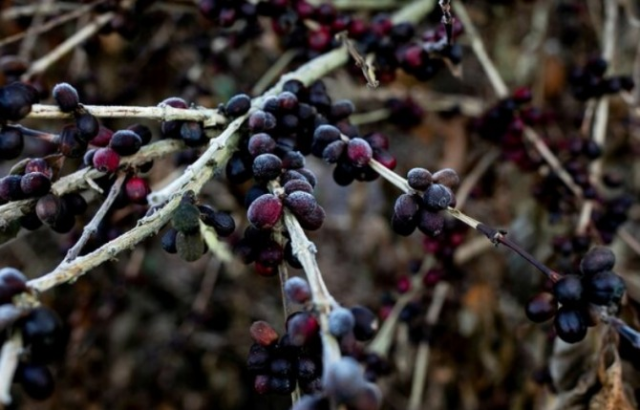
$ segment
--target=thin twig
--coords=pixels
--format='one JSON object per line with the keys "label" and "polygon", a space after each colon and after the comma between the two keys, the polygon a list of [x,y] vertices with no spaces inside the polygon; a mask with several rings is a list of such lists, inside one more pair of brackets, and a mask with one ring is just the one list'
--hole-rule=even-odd
{"label": "thin twig", "polygon": [[11,404],[12,400],[10,390],[14,375],[15,369],[17,368],[19,355],[22,349],[22,341],[21,332],[16,331],[10,339],[3,344],[0,354],[0,403],[7,405]]}
{"label": "thin twig", "polygon": [[46,55],[32,63],[28,71],[22,77],[23,80],[27,80],[35,75],[42,74],[49,67],[75,48],[84,41],[98,32],[100,28],[108,23],[115,17],[115,13],[110,12],[98,16],[94,21],[84,27],[75,34],[66,40]]}
{"label": "thin twig", "polygon": [[[165,104],[161,106],[146,107],[126,106],[105,106],[83,105],[83,109],[94,116],[100,118],[142,118],[160,121],[166,121],[177,120],[203,122],[204,127],[211,127],[225,124],[227,121],[226,117],[222,115],[215,109],[209,109],[201,107],[196,107],[189,109],[179,109]],[[73,114],[62,112],[57,105],[51,105],[35,104],[27,118],[30,119],[68,119],[73,118]]]}
{"label": "thin twig", "polygon": [[496,149],[492,149],[482,156],[482,157],[472,170],[463,180],[456,193],[456,207],[462,209],[469,195],[480,179],[484,174],[500,156],[500,152]]}
{"label": "thin twig", "polygon": [[362,56],[348,36],[346,31],[336,34],[336,39],[343,43],[349,54],[354,60],[357,67],[361,68],[363,75],[367,81],[367,86],[370,88],[376,88],[379,86],[379,82],[376,78],[375,69],[371,63],[366,58]]}
{"label": "thin twig", "polygon": [[80,253],[93,234],[94,234],[98,231],[99,227],[110,208],[117,198],[120,192],[126,177],[126,173],[121,173],[112,186],[107,197],[102,204],[90,222],[85,226],[81,236],[71,249],[67,253],[64,259],[65,264],[74,260]]}

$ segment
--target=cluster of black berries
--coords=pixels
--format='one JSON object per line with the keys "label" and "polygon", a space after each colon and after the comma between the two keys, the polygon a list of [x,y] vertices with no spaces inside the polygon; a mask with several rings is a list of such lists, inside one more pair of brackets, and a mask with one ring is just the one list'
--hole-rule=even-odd
{"label": "cluster of black berries", "polygon": [[412,234],[417,228],[426,235],[434,237],[440,234],[444,227],[445,217],[439,212],[455,206],[455,196],[452,190],[456,188],[459,183],[459,178],[456,172],[449,168],[443,169],[433,174],[424,168],[412,168],[407,175],[407,180],[409,187],[422,193],[422,195],[415,193],[402,194],[396,199],[392,219],[392,229],[399,234],[405,236]]}
{"label": "cluster of black berries", "polygon": [[456,219],[446,219],[441,234],[436,238],[428,235],[423,238],[423,248],[426,253],[435,255],[434,256],[439,260],[447,265],[452,263],[455,250],[464,242],[467,233],[469,229],[468,225],[465,224]]}
{"label": "cluster of black berries", "polygon": [[[10,337],[15,332],[20,332],[24,349],[20,357],[20,361],[14,376],[14,381],[19,384],[27,395],[36,400],[45,400],[53,394],[54,386],[54,378],[47,365],[63,356],[66,345],[66,340],[60,319],[54,311],[45,307],[37,307],[20,317],[5,331],[3,336]],[[15,268],[5,267],[0,270],[0,306],[11,304],[14,297],[28,291],[27,284],[27,278]]]}
{"label": "cluster of black berries", "polygon": [[235,222],[229,213],[218,211],[208,205],[200,204],[196,204],[195,196],[192,192],[188,192],[183,197],[172,217],[171,222],[171,228],[163,235],[161,243],[163,249],[167,252],[173,254],[177,254],[183,259],[189,262],[199,260],[208,249],[202,235],[200,223],[213,228],[216,234],[220,237],[229,237],[235,230]]}
{"label": "cluster of black berries", "polygon": [[585,338],[587,327],[597,325],[597,317],[593,313],[591,305],[608,306],[618,304],[625,293],[625,285],[621,278],[611,270],[615,263],[615,256],[610,249],[603,247],[595,247],[586,254],[580,264],[580,274],[568,274],[563,276],[554,284],[553,293],[543,292],[533,297],[526,306],[526,314],[529,319],[535,322],[543,322],[555,317],[554,326],[558,337],[569,343],[576,343]]}
{"label": "cluster of black berries", "polygon": [[[188,147],[198,147],[204,145],[209,140],[204,131],[202,123],[194,121],[171,120],[161,122],[161,134],[163,138],[166,138],[182,140]],[[189,105],[184,99],[177,97],[169,97],[157,105],[160,107],[166,106],[178,109],[188,109]]]}
{"label": "cluster of black berries", "polygon": [[608,66],[608,62],[600,57],[594,57],[589,60],[583,68],[577,68],[573,70],[569,77],[569,82],[572,94],[576,100],[585,101],[591,98],[598,98],[604,95],[617,93],[623,90],[628,92],[634,88],[633,79],[629,76],[613,76],[605,78],[604,75]]}
{"label": "cluster of black berries", "polygon": [[530,89],[523,87],[514,91],[511,97],[501,100],[481,117],[475,120],[471,127],[482,138],[499,146],[505,158],[513,162],[520,168],[526,171],[537,169],[541,163],[529,155],[523,137],[525,126],[531,126],[537,124],[540,120],[540,114],[538,110],[528,105],[532,98]]}

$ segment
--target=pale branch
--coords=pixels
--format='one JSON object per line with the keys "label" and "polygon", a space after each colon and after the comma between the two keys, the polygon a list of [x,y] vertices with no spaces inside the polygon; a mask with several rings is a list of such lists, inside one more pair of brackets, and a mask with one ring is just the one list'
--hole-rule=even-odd
{"label": "pale branch", "polygon": [[[195,107],[188,109],[179,109],[165,104],[160,106],[150,107],[122,106],[106,106],[82,105],[82,109],[96,117],[101,118],[141,118],[160,121],[166,121],[177,120],[203,122],[203,127],[210,127],[224,125],[227,121],[226,117],[219,113],[217,109],[209,109],[201,107]],[[34,118],[41,119],[73,119],[73,113],[67,113],[63,112],[55,105],[34,104],[30,113],[26,118],[30,119]]]}
{"label": "pale branch", "polygon": [[[143,147],[139,152],[132,156],[121,158],[121,168],[125,169],[132,166],[141,165],[150,161],[179,151],[187,147],[183,142],[176,140],[163,140]],[[52,185],[52,192],[57,195],[62,195],[70,192],[74,192],[88,187],[88,181],[98,178],[105,174],[93,168],[85,168],[61,178]],[[13,201],[0,206],[0,227],[5,227],[12,221],[22,216],[30,211],[36,203],[37,199],[29,199],[25,200]]]}
{"label": "pale branch", "polygon": [[68,263],[74,260],[80,253],[93,234],[94,235],[98,230],[99,226],[114,202],[117,198],[121,190],[126,178],[126,173],[121,173],[113,184],[106,199],[102,203],[100,207],[91,220],[85,227],[81,236],[71,249],[67,252],[63,263]]}
{"label": "pale branch", "polygon": [[22,77],[23,80],[27,80],[33,76],[44,73],[48,68],[90,37],[97,33],[103,26],[107,24],[115,17],[115,13],[110,12],[98,16],[92,21],[47,54],[31,64],[29,69]]}
{"label": "pale branch", "polygon": [[462,22],[464,29],[470,40],[472,48],[489,79],[498,97],[502,99],[509,95],[509,91],[497,69],[488,55],[483,42],[464,5],[461,1],[455,1],[452,5],[457,18]]}
{"label": "pale branch", "polygon": [[0,353],[0,403],[7,405],[11,404],[12,400],[10,390],[13,381],[15,369],[17,368],[19,356],[22,350],[22,341],[21,332],[17,331],[2,345]]}

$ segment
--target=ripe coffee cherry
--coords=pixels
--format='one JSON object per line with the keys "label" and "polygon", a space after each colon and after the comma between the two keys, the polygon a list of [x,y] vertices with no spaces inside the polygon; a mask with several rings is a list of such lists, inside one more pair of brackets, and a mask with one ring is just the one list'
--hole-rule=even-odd
{"label": "ripe coffee cherry", "polygon": [[451,190],[445,186],[441,184],[431,184],[427,189],[424,194],[423,198],[426,208],[432,211],[436,211],[445,210],[451,204],[453,197]]}
{"label": "ripe coffee cherry", "polygon": [[318,205],[316,199],[312,194],[302,191],[298,191],[288,195],[284,199],[284,205],[292,211],[292,213],[298,217],[303,218],[312,213]]}
{"label": "ripe coffee cherry", "polygon": [[26,195],[22,192],[21,185],[21,181],[22,177],[18,175],[9,175],[0,179],[0,199],[6,202],[24,199]]}
{"label": "ripe coffee cherry", "polygon": [[98,148],[94,154],[92,159],[94,168],[101,172],[110,173],[115,173],[119,167],[120,161],[120,157],[117,152],[110,148]]}
{"label": "ripe coffee cherry", "polygon": [[530,321],[537,323],[541,323],[551,319],[555,316],[558,308],[557,299],[550,293],[546,292],[542,292],[530,299],[525,308],[525,312]]}
{"label": "ripe coffee cherry", "polygon": [[17,269],[10,267],[5,267],[0,270],[0,305],[11,303],[13,297],[20,293],[24,292],[27,288],[26,284],[28,279]]}
{"label": "ripe coffee cherry", "polygon": [[48,194],[38,199],[36,206],[36,214],[41,221],[48,224],[53,224],[59,216],[63,211],[63,203],[60,197],[53,194]]}
{"label": "ripe coffee cherry", "polygon": [[132,155],[139,151],[142,144],[142,139],[135,132],[128,130],[120,130],[113,134],[109,144],[109,147],[121,156],[127,156]]}
{"label": "ripe coffee cherry", "polygon": [[16,370],[15,379],[20,384],[27,395],[33,399],[38,400],[45,400],[53,394],[55,386],[54,378],[47,366],[33,364],[21,363]]}
{"label": "ripe coffee cherry", "polygon": [[580,303],[583,295],[583,287],[579,275],[566,275],[557,282],[555,284],[553,290],[555,296],[560,304],[571,306]]}
{"label": "ripe coffee cherry", "polygon": [[29,85],[23,83],[15,82],[0,88],[0,118],[6,120],[17,121],[27,116],[30,112],[33,104],[38,102],[38,93],[36,89]]}
{"label": "ripe coffee cherry", "polygon": [[373,338],[378,329],[378,320],[374,313],[368,308],[360,306],[355,306],[350,309],[355,319],[354,334],[357,340],[362,341],[367,341]]}
{"label": "ripe coffee cherry", "polygon": [[147,197],[151,191],[148,183],[146,179],[134,176],[127,181],[125,185],[125,193],[127,197],[131,202],[141,204],[146,204],[147,200]]}
{"label": "ripe coffee cherry", "polygon": [[22,177],[20,186],[22,191],[26,196],[33,197],[38,197],[44,195],[48,193],[51,187],[51,182],[48,176],[40,172],[32,172],[26,174]]}
{"label": "ripe coffee cherry", "polygon": [[346,335],[352,331],[355,325],[355,320],[354,316],[350,310],[340,307],[335,307],[329,315],[328,322],[329,331],[333,336],[338,337],[342,337]]}
{"label": "ripe coffee cherry", "polygon": [[585,279],[585,292],[589,301],[590,302],[599,305],[608,305],[612,303],[618,303],[624,294],[626,286],[623,280],[613,272],[609,271],[600,271]]}
{"label": "ripe coffee cherry", "polygon": [[86,211],[88,206],[86,201],[82,195],[78,193],[72,192],[62,196],[61,199],[63,201],[64,209],[69,211],[72,215],[81,215]]}
{"label": "ripe coffee cherry", "polygon": [[555,317],[554,324],[558,337],[568,343],[576,343],[584,339],[588,330],[583,317],[579,311],[568,307],[561,307],[558,311]]}
{"label": "ripe coffee cherry", "polygon": [[371,147],[368,142],[361,138],[352,138],[347,145],[347,156],[352,163],[357,167],[363,167],[369,163],[373,156],[373,151]]}
{"label": "ripe coffee cherry", "polygon": [[183,200],[178,206],[171,219],[173,228],[180,232],[188,234],[193,234],[199,232],[200,226],[200,211],[198,207],[187,201]]}
{"label": "ripe coffee cherry", "polygon": [[146,145],[147,144],[151,141],[152,137],[153,136],[151,131],[147,126],[140,124],[133,124],[126,129],[132,131],[135,133],[140,137],[142,141],[142,145]]}
{"label": "ripe coffee cherry", "polygon": [[6,160],[18,158],[23,151],[24,144],[22,132],[18,128],[6,125],[0,129],[0,159]]}
{"label": "ripe coffee cherry", "polygon": [[443,216],[439,213],[430,211],[427,209],[422,209],[419,214],[417,220],[417,226],[419,230],[430,237],[434,237],[440,234],[444,228],[445,220]]}
{"label": "ripe coffee cherry", "polygon": [[290,277],[285,283],[284,290],[286,297],[292,302],[300,304],[304,304],[308,302],[311,298],[311,291],[308,283],[306,280],[299,277]]}
{"label": "ripe coffee cherry", "polygon": [[33,309],[30,313],[17,324],[21,328],[24,345],[30,347],[30,362],[38,364],[45,364],[58,359],[63,355],[65,347],[65,342],[62,327],[62,323],[56,312],[46,307],[42,306]]}
{"label": "ripe coffee cherry", "polygon": [[299,347],[306,345],[313,337],[317,336],[320,328],[317,320],[310,312],[297,312],[288,317],[286,324],[287,331],[291,345]]}
{"label": "ripe coffee cherry", "polygon": [[225,114],[233,118],[238,117],[247,113],[251,107],[251,100],[249,96],[245,94],[238,94],[233,97],[229,100],[225,106]]}
{"label": "ripe coffee cherry", "polygon": [[274,227],[282,215],[283,207],[282,203],[279,198],[272,194],[264,194],[251,203],[247,213],[249,222],[255,227],[259,229],[270,229]]}
{"label": "ripe coffee cherry", "polygon": [[90,141],[92,145],[99,147],[107,147],[110,141],[113,134],[113,131],[101,125],[100,125],[98,133],[94,138]]}
{"label": "ripe coffee cherry", "polygon": [[580,269],[584,275],[592,275],[599,272],[611,270],[615,264],[615,255],[609,248],[598,246],[590,250],[583,258],[580,263]]}
{"label": "ripe coffee cherry", "polygon": [[176,239],[178,231],[174,229],[170,229],[162,236],[161,243],[162,249],[171,254],[175,254],[177,252],[176,245]]}
{"label": "ripe coffee cherry", "polygon": [[76,89],[68,83],[60,83],[53,87],[52,94],[54,99],[62,112],[73,112],[79,108],[79,96]]}
{"label": "ripe coffee cherry", "polygon": [[187,146],[192,147],[197,147],[202,145],[207,142],[207,138],[204,132],[203,127],[201,123],[192,121],[187,121],[189,122],[184,122],[180,128],[180,136]]}
{"label": "ripe coffee cherry", "polygon": [[79,131],[79,135],[81,140],[87,143],[98,135],[100,130],[100,126],[99,122],[96,117],[89,113],[85,112],[76,116],[76,126]]}
{"label": "ripe coffee cherry", "polygon": [[432,185],[433,181],[433,177],[430,172],[423,168],[412,168],[407,174],[407,181],[410,187],[419,191],[424,191]]}
{"label": "ripe coffee cherry", "polygon": [[278,177],[282,171],[282,161],[278,156],[268,153],[258,155],[254,160],[252,167],[252,171],[256,179],[266,181],[272,180]]}
{"label": "ripe coffee cherry", "polygon": [[278,341],[279,337],[278,333],[275,330],[270,324],[264,321],[255,321],[251,326],[249,330],[252,338],[256,343],[262,346],[267,347],[272,345]]}
{"label": "ripe coffee cherry", "polygon": [[70,123],[63,128],[59,136],[59,150],[65,157],[72,158],[81,158],[84,154],[87,148],[87,143],[83,141],[80,135],[80,132],[76,126]]}
{"label": "ripe coffee cherry", "polygon": [[30,160],[26,163],[24,172],[25,174],[33,172],[37,172],[45,174],[48,178],[52,178],[53,171],[47,162],[47,161],[42,158],[35,158]]}
{"label": "ripe coffee cherry", "polygon": [[456,189],[460,182],[460,179],[456,171],[450,168],[447,168],[440,170],[433,174],[433,182],[436,183],[441,184],[451,189]]}

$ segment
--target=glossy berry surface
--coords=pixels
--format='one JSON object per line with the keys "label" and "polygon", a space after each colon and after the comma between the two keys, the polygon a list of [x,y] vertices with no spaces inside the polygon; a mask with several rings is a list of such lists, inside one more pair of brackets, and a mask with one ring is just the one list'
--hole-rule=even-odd
{"label": "glossy berry surface", "polygon": [[92,159],[93,163],[93,167],[102,172],[109,173],[115,173],[120,165],[120,157],[117,152],[110,148],[99,148],[94,154]]}

